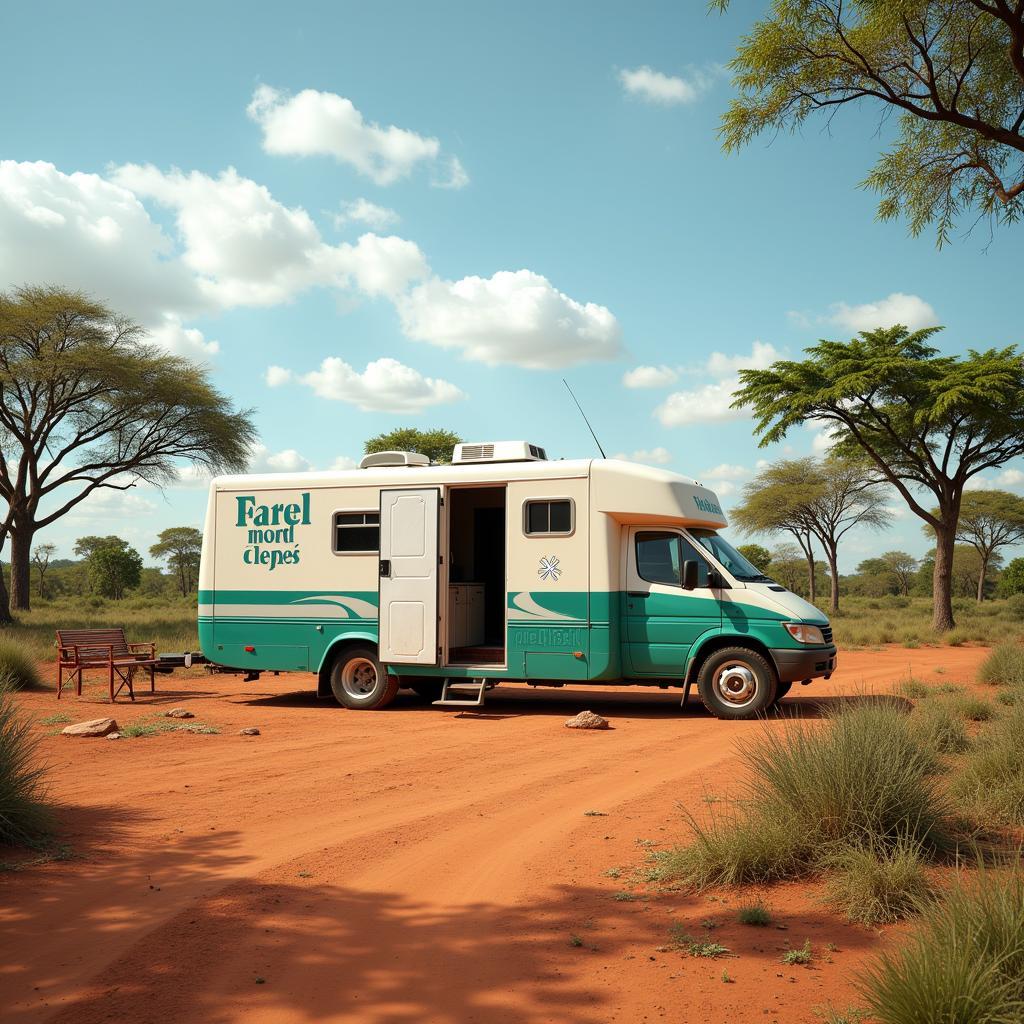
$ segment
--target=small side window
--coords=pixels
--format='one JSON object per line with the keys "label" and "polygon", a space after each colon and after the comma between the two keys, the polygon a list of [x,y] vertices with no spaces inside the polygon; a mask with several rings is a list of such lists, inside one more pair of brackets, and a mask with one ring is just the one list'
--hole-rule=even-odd
{"label": "small side window", "polygon": [[375,553],[379,551],[379,512],[336,512],[333,518],[334,542],[334,552],[339,553]]}
{"label": "small side window", "polygon": [[571,499],[528,500],[525,504],[524,527],[525,533],[529,535],[570,535],[574,528],[573,516],[574,506]]}

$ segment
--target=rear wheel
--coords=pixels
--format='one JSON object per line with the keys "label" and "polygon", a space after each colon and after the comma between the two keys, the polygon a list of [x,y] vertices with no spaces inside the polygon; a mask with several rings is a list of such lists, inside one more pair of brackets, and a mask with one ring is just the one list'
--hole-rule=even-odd
{"label": "rear wheel", "polygon": [[338,703],[347,708],[359,710],[376,710],[387,706],[394,699],[399,687],[398,677],[388,674],[386,669],[380,664],[374,649],[368,646],[346,648],[336,656],[330,672],[330,681],[333,694]]}
{"label": "rear wheel", "polygon": [[750,719],[767,710],[776,699],[778,685],[773,667],[759,652],[743,647],[731,647],[712,653],[702,665],[698,679],[698,690],[705,707],[720,719]]}

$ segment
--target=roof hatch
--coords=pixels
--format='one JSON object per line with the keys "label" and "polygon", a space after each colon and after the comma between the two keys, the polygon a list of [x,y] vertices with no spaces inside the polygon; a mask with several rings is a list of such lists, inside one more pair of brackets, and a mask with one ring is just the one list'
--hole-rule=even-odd
{"label": "roof hatch", "polygon": [[359,469],[384,467],[415,466],[427,466],[431,463],[427,456],[419,453],[406,451],[384,451],[366,455],[359,463]]}

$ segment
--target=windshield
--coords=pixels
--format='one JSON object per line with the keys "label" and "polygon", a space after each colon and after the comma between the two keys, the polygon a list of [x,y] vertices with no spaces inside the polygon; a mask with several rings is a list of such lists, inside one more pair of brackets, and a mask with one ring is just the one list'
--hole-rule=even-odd
{"label": "windshield", "polygon": [[688,531],[694,539],[717,559],[736,580],[744,582],[762,582],[771,579],[758,569],[729,543],[713,530],[695,528]]}

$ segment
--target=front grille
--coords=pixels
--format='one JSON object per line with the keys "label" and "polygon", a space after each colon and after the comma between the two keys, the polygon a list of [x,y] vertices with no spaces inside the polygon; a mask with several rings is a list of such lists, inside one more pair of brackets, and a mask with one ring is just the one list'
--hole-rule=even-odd
{"label": "front grille", "polygon": [[833,631],[831,626],[822,626],[821,630],[825,644],[832,644],[833,640]]}

